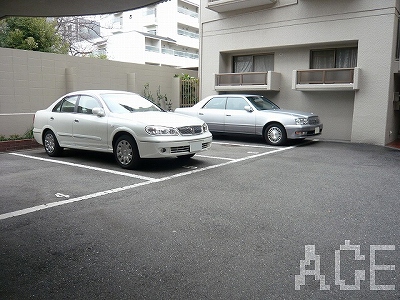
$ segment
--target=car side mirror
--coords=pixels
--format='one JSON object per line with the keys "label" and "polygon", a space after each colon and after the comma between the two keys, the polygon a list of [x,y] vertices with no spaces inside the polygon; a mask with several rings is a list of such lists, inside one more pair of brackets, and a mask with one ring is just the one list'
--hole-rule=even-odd
{"label": "car side mirror", "polygon": [[105,112],[103,108],[97,107],[96,107],[92,109],[92,112],[93,114],[98,116],[99,117],[103,117],[105,116]]}
{"label": "car side mirror", "polygon": [[244,106],[244,110],[246,110],[248,112],[253,112],[253,108],[249,106]]}

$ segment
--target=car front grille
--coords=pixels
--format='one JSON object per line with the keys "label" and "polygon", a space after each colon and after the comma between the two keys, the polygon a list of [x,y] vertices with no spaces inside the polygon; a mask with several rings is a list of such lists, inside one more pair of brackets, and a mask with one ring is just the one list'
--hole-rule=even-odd
{"label": "car front grille", "polygon": [[202,149],[206,149],[210,147],[211,145],[210,141],[209,143],[202,143]]}
{"label": "car front grille", "polygon": [[[186,146],[172,147],[171,148],[170,152],[173,153],[181,153],[190,152],[190,146],[188,145],[184,145]],[[204,142],[206,143],[202,143],[202,149],[206,149],[210,147],[211,143],[209,142]]]}
{"label": "car front grille", "polygon": [[318,117],[316,116],[312,117],[309,117],[308,119],[308,123],[311,125],[316,125],[320,123],[320,121]]}
{"label": "car front grille", "polygon": [[171,153],[177,153],[190,152],[190,147],[188,144],[187,146],[171,147]]}
{"label": "car front grille", "polygon": [[197,135],[202,133],[202,126],[185,126],[183,127],[179,127],[177,128],[180,134],[183,135]]}

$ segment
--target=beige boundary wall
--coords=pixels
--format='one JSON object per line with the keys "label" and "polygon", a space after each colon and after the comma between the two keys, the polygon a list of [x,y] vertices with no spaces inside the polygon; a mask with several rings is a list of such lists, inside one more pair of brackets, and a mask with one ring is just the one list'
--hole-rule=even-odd
{"label": "beige boundary wall", "polygon": [[86,89],[110,89],[130,91],[143,95],[145,85],[149,83],[149,89],[155,100],[159,86],[162,95],[166,95],[168,99],[172,101],[172,110],[179,105],[179,80],[173,75],[184,73],[194,77],[198,76],[196,71],[184,70],[163,66],[155,66],[120,62],[90,58],[72,57],[72,56],[4,48],[0,48],[0,135],[8,136],[15,134],[22,135],[32,127],[33,116],[36,111],[47,107],[58,98],[69,92]]}

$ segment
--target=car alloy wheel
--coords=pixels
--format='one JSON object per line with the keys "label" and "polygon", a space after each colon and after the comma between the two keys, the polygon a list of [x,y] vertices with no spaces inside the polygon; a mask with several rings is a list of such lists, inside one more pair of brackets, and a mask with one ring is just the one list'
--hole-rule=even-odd
{"label": "car alloy wheel", "polygon": [[62,148],[60,147],[58,142],[53,132],[49,130],[47,130],[44,136],[43,143],[46,153],[50,156],[58,156],[62,150]]}
{"label": "car alloy wheel", "polygon": [[286,132],[284,128],[279,124],[272,124],[267,127],[265,131],[265,139],[268,144],[273,145],[281,145],[286,142]]}
{"label": "car alloy wheel", "polygon": [[114,148],[114,154],[116,159],[118,163],[122,168],[129,169],[136,168],[139,164],[140,158],[138,152],[136,144],[133,138],[127,135],[122,135],[116,142]]}

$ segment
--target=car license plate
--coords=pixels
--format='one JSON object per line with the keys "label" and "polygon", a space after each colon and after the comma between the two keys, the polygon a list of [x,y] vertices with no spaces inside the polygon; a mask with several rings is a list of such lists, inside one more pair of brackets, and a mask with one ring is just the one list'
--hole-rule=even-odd
{"label": "car license plate", "polygon": [[202,143],[200,142],[194,142],[196,143],[191,143],[190,146],[190,150],[191,152],[195,151],[199,151],[202,150]]}
{"label": "car license plate", "polygon": [[320,133],[320,129],[321,128],[317,127],[315,129],[315,134],[319,134]]}

